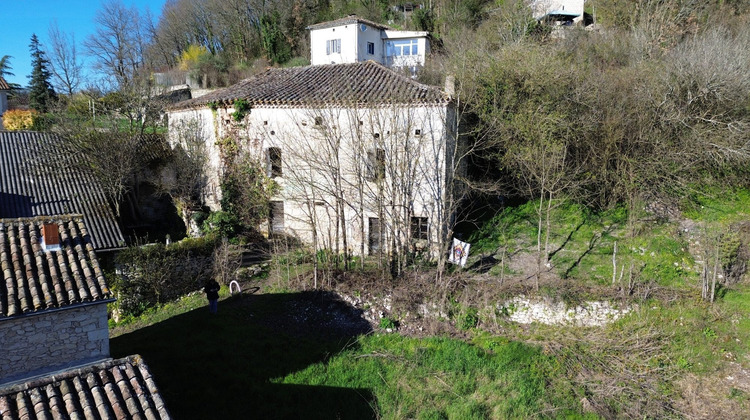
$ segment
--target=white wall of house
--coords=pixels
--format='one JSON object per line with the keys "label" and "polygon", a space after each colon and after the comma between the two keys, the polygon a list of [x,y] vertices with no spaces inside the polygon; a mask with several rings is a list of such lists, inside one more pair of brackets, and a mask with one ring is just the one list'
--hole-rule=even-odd
{"label": "white wall of house", "polygon": [[204,190],[204,195],[203,200],[206,204],[213,209],[218,209],[221,198],[220,181],[224,170],[216,143],[219,138],[215,125],[220,122],[214,117],[219,113],[208,108],[201,108],[192,110],[170,111],[168,114],[168,130],[170,143],[173,147],[180,142],[180,131],[185,130],[191,130],[197,125],[201,130],[200,135],[205,139],[206,149],[209,159],[208,165],[212,168],[207,174],[207,186]]}
{"label": "white wall of house", "polygon": [[573,20],[576,22],[583,19],[584,7],[584,0],[535,0],[531,3],[533,18],[538,19],[553,11],[561,11],[578,15],[578,17]]}
{"label": "white wall of house", "polygon": [[[311,54],[311,65],[350,63],[373,60],[389,67],[408,67],[423,66],[430,50],[427,32],[384,30],[360,22],[328,28],[314,29],[310,30]],[[329,42],[340,40],[340,51]],[[372,44],[372,55],[368,48],[368,44]]]}
{"label": "white wall of house", "polygon": [[[353,63],[358,61],[357,49],[358,43],[357,24],[350,24],[329,28],[324,28],[311,31],[310,37],[311,41],[311,65]],[[328,43],[332,41],[340,41],[340,48],[334,48]]]}
{"label": "white wall of house", "polygon": [[[383,232],[382,245],[386,248],[392,237],[397,236],[403,241],[408,236],[412,217],[426,218],[429,236],[418,245],[431,249],[441,236],[448,216],[444,200],[451,173],[445,159],[451,159],[455,140],[450,124],[454,117],[452,109],[445,105],[435,106],[388,106],[358,109],[342,108],[253,108],[240,127],[228,117],[234,109],[216,110],[216,133],[210,138],[222,138],[230,134],[239,137],[245,151],[255,157],[259,164],[268,166],[269,147],[281,150],[281,175],[274,178],[281,187],[281,193],[272,200],[283,202],[283,233],[296,236],[307,243],[331,249],[344,247],[343,232],[336,237],[336,220],[344,221],[347,245],[352,253],[369,253],[371,219],[377,219]],[[170,127],[181,119],[206,116],[204,111],[181,111],[170,114]],[[218,146],[210,146],[212,173],[221,174]],[[218,198],[206,203],[214,210],[218,209]],[[213,189],[218,190],[219,177],[212,177]],[[378,169],[378,152],[383,160],[382,169]],[[339,209],[338,205],[343,207],[343,218]]]}
{"label": "white wall of house", "polygon": [[91,362],[109,357],[109,342],[106,301],[93,305],[73,307],[64,310],[44,312],[36,315],[12,317],[0,321],[0,341],[2,348],[0,352],[0,384],[7,383],[48,372]]}

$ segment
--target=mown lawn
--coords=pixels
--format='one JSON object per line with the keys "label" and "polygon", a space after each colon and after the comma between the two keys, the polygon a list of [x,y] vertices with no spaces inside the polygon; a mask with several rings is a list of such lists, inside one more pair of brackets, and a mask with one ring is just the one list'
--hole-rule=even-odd
{"label": "mown lawn", "polygon": [[560,373],[555,359],[530,346],[500,338],[487,339],[477,344],[446,338],[413,339],[393,334],[369,333],[355,336],[351,330],[329,331],[319,327],[328,324],[330,313],[316,313],[309,308],[325,307],[331,296],[324,293],[285,293],[256,295],[221,300],[218,316],[211,316],[199,296],[188,298],[188,302],[148,315],[156,322],[150,325],[148,319],[113,329],[111,352],[114,358],[136,353],[143,355],[171,412],[176,419],[242,418],[445,419],[559,417],[578,417],[579,406],[569,390],[557,389],[551,394],[548,386],[549,378]]}

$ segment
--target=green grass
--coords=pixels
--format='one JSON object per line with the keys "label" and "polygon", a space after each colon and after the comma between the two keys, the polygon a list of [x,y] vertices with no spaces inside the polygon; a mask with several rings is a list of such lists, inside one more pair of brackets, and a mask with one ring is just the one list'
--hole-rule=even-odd
{"label": "green grass", "polygon": [[227,418],[266,418],[319,418],[444,419],[555,417],[578,414],[579,404],[568,387],[549,389],[549,378],[559,371],[555,359],[542,353],[538,348],[500,338],[486,337],[474,343],[445,338],[413,339],[395,335],[331,335],[325,331],[309,332],[309,325],[288,324],[296,315],[294,301],[326,299],[325,295],[310,293],[285,293],[226,298],[220,301],[218,316],[210,316],[202,295],[193,296],[162,307],[113,330],[110,347],[113,358],[140,353],[150,368],[169,409],[176,419]]}

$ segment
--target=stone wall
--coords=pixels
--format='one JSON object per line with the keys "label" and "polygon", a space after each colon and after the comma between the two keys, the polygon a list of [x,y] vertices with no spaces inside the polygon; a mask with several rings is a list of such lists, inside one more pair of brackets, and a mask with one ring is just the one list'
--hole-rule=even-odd
{"label": "stone wall", "polygon": [[109,343],[106,302],[91,305],[74,307],[63,310],[45,312],[38,315],[16,317],[0,320],[0,383],[7,383],[28,377],[109,357]]}
{"label": "stone wall", "polygon": [[587,301],[571,307],[562,302],[554,302],[543,299],[532,299],[522,296],[517,296],[499,306],[500,311],[507,314],[509,320],[523,324],[529,324],[534,322],[551,325],[602,326],[618,319],[631,311],[630,307],[619,308],[607,301]]}

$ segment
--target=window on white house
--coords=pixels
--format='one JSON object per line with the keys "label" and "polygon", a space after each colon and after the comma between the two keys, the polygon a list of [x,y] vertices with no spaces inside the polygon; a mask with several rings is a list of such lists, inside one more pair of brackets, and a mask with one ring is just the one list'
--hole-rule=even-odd
{"label": "window on white house", "polygon": [[417,136],[421,136],[422,134],[422,130],[420,129],[416,129],[415,131],[415,135]]}
{"label": "window on white house", "polygon": [[386,41],[386,55],[390,57],[397,56],[401,56],[418,55],[418,40],[414,39],[408,40],[402,40]]}
{"label": "window on white house", "polygon": [[341,39],[334,39],[332,40],[327,40],[326,43],[326,54],[329,55],[337,53],[340,54],[341,52]]}
{"label": "window on white house", "polygon": [[374,149],[368,150],[367,155],[367,173],[366,173],[368,181],[373,181],[383,179],[385,176],[385,149]]}
{"label": "window on white house", "polygon": [[381,249],[381,245],[382,241],[380,221],[378,218],[369,218],[369,223],[368,240],[368,244],[369,254],[372,255],[379,253]]}
{"label": "window on white house", "polygon": [[428,217],[411,217],[411,232],[412,240],[428,240]]}
{"label": "window on white house", "polygon": [[270,222],[270,233],[282,233],[284,230],[284,201],[270,201],[270,212],[269,216]]}
{"label": "window on white house", "polygon": [[315,125],[317,126],[321,126],[323,123],[323,118],[319,116],[318,116],[314,118]]}
{"label": "window on white house", "polygon": [[367,53],[370,55],[374,55],[375,53],[375,44],[372,42],[368,42],[367,45]]}
{"label": "window on white house", "polygon": [[281,149],[277,147],[268,147],[266,156],[267,160],[267,172],[269,177],[273,178],[282,176],[282,156]]}

